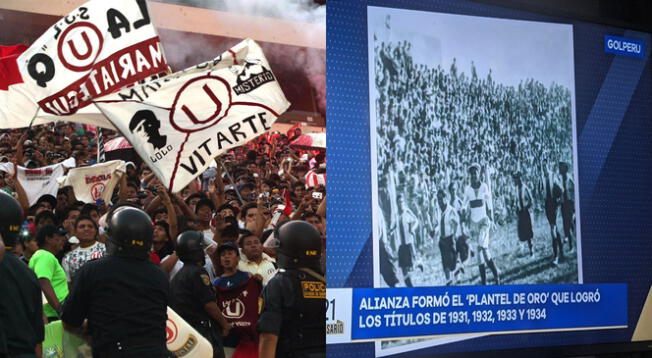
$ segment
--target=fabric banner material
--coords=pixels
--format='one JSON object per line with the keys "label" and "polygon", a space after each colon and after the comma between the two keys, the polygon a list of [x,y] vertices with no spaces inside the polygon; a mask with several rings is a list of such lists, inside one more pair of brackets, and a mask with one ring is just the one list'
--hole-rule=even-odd
{"label": "fabric banner material", "polygon": [[[74,158],[69,158],[60,163],[43,167],[30,169],[21,166],[17,166],[18,170],[17,178],[22,185],[27,195],[30,206],[35,204],[42,195],[50,194],[56,197],[59,186],[57,179],[64,175],[64,168],[72,168],[76,166]],[[12,175],[14,171],[13,163],[0,163],[0,171],[4,171]]]}
{"label": "fabric banner material", "polygon": [[262,291],[262,284],[251,276],[249,279],[237,286],[228,289],[217,286],[216,288],[218,292],[217,296],[218,305],[226,320],[233,325],[233,330],[241,340],[258,342],[258,335],[255,328],[258,320],[259,298]]}
{"label": "fabric banner material", "polygon": [[90,104],[90,100],[113,92],[133,83],[167,71],[167,66],[159,39],[151,22],[145,0],[90,0],[58,21],[17,58],[4,61],[2,77],[9,78],[6,86],[0,86],[0,128],[16,128],[28,126],[39,107],[45,112],[57,115],[69,115]]}
{"label": "fabric banner material", "polygon": [[325,186],[326,184],[326,173],[317,174],[317,173],[313,171],[309,171],[305,176],[304,178],[306,183],[306,188],[312,187]]}
{"label": "fabric banner material", "polygon": [[167,308],[166,339],[167,349],[171,351],[176,357],[195,358],[211,357],[213,353],[211,343],[191,326],[169,307]]}
{"label": "fabric banner material", "polygon": [[114,189],[120,177],[126,170],[126,166],[125,161],[117,160],[107,162],[85,167],[75,168],[70,170],[67,176],[58,179],[60,186],[72,186],[76,198],[86,203],[95,203],[97,199],[102,199],[108,203],[111,198]]}
{"label": "fabric banner material", "polygon": [[29,123],[29,120],[35,115],[38,108],[29,94],[24,91],[24,86],[21,86],[22,80],[21,74],[17,62],[19,56],[28,49],[26,45],[16,45],[14,46],[0,46],[0,128],[11,128],[18,121]]}
{"label": "fabric banner material", "polygon": [[94,101],[98,107],[131,143],[145,162],[172,192],[178,192],[208,167],[214,157],[233,147],[241,145],[268,131],[275,119],[291,105],[286,99],[260,47],[252,39],[246,39],[214,59],[177,73],[117,92]]}

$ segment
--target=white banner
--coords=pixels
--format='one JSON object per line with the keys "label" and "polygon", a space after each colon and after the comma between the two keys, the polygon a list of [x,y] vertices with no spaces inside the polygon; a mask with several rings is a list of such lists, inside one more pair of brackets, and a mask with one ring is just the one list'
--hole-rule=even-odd
{"label": "white banner", "polygon": [[166,339],[167,349],[171,351],[176,357],[195,358],[211,357],[213,353],[213,349],[211,343],[199,333],[174,311],[169,307],[167,308]]}
{"label": "white banner", "polygon": [[94,101],[98,107],[131,143],[145,162],[172,192],[178,192],[208,167],[214,157],[233,147],[241,145],[268,131],[278,116],[287,109],[289,105],[260,48],[252,39],[246,39],[215,59],[174,74],[106,96]]}
{"label": "white banner", "polygon": [[[56,179],[64,175],[64,168],[71,168],[76,166],[74,158],[69,158],[60,163],[48,166],[30,169],[21,166],[17,166],[18,170],[17,178],[22,185],[26,193],[30,206],[35,204],[42,195],[50,194],[57,198],[57,193],[59,185]],[[14,171],[14,163],[0,163],[0,171],[4,171],[13,176]]]}
{"label": "white banner", "polygon": [[[91,0],[58,21],[17,58],[16,63],[20,76],[20,83],[14,80],[5,92],[0,87],[0,128],[26,127],[36,114],[35,102],[45,112],[57,115],[68,115],[89,104],[91,99],[111,93],[133,83],[166,71],[167,67],[159,39],[150,20],[146,0]],[[31,99],[22,112],[6,109],[12,102],[6,102],[16,97]]]}
{"label": "white banner", "polygon": [[101,113],[97,107],[93,105],[89,105],[78,110],[75,114],[62,116],[50,114],[45,112],[41,109],[38,113],[34,121],[33,126],[50,123],[56,121],[65,121],[91,125],[112,130],[116,130],[112,123]]}
{"label": "white banner", "polygon": [[95,203],[97,199],[102,198],[107,204],[112,196],[115,187],[120,177],[126,170],[125,162],[119,159],[111,161],[95,165],[71,169],[67,175],[58,179],[61,187],[68,186],[72,186],[76,199],[88,203]]}

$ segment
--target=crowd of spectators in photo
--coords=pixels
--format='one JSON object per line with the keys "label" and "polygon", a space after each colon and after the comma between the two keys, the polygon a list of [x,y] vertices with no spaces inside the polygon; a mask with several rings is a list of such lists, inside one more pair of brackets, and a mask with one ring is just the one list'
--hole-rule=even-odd
{"label": "crowd of spectators in photo", "polygon": [[[306,220],[321,233],[324,246],[326,233],[325,206],[326,198],[325,187],[313,180],[306,184],[306,177],[326,175],[325,149],[308,148],[296,149],[289,144],[301,134],[301,129],[294,125],[287,133],[270,132],[215,158],[215,164],[178,193],[170,193],[134,153],[132,161],[128,162],[110,201],[83,202],[77,199],[71,187],[60,187],[56,193],[41,196],[30,206],[26,193],[32,183],[18,180],[16,167],[35,169],[74,159],[74,167],[90,166],[97,163],[97,129],[64,121],[27,129],[0,130],[0,189],[15,197],[23,208],[26,219],[21,230],[20,241],[12,251],[35,270],[32,260],[40,249],[46,248],[55,255],[65,274],[65,279],[52,277],[50,281],[58,299],[52,301],[44,288],[44,293],[51,308],[44,310],[50,321],[58,319],[57,311],[78,271],[86,262],[103,256],[106,252],[105,215],[113,206],[127,202],[149,213],[154,226],[154,236],[149,259],[166,271],[171,281],[183,265],[175,253],[175,244],[178,236],[189,230],[202,232],[205,245],[205,267],[218,292],[229,291],[223,287],[226,278],[236,274],[255,277],[263,287],[276,272],[274,227],[287,220]],[[240,337],[238,329],[233,329],[224,341],[228,353],[244,340],[256,342],[255,329]],[[117,133],[104,129],[102,141],[117,137]],[[61,248],[57,247],[59,241],[52,241],[53,237],[60,238]],[[258,307],[249,309],[258,313]]]}
{"label": "crowd of spectators in photo", "polygon": [[[496,224],[502,225],[516,218],[513,175],[519,174],[523,183],[532,189],[535,199],[535,210],[543,210],[543,179],[550,163],[573,163],[571,95],[569,89],[554,83],[547,86],[532,78],[524,79],[517,85],[508,85],[495,82],[490,71],[485,77],[479,77],[472,63],[470,73],[459,72],[455,60],[448,69],[416,63],[411,55],[411,43],[405,41],[397,43],[376,42],[375,46],[376,132],[377,169],[380,190],[405,191],[413,210],[424,222],[434,217],[420,208],[436,208],[436,194],[438,189],[450,190],[454,198],[461,198],[468,181],[467,171],[470,165],[479,164],[484,180],[492,190]],[[395,216],[387,205],[384,209],[386,219]]]}
{"label": "crowd of spectators in photo", "polygon": [[[458,69],[463,66],[454,59],[448,68],[418,63],[412,55],[412,46],[409,41],[385,42],[376,40],[374,44],[374,87],[371,91],[375,115],[376,168],[380,214],[378,218],[381,247],[381,262],[385,258],[381,272],[387,285],[392,286],[401,281],[395,273],[403,272],[402,281],[408,286],[414,284],[413,272],[422,272],[421,284],[453,283],[464,268],[464,264],[476,249],[489,251],[499,241],[500,253],[518,252],[517,241],[528,245],[524,250],[533,256],[533,218],[547,217],[551,230],[539,230],[538,235],[553,241],[551,253],[547,249],[540,252],[541,256],[553,254],[556,266],[562,254],[558,231],[563,220],[565,243],[573,234],[573,137],[572,98],[570,89],[555,83],[547,85],[534,78],[524,78],[517,84],[508,84],[495,81],[491,70],[481,77],[472,61],[467,72]],[[472,205],[487,207],[488,234],[474,232],[470,217]],[[441,253],[444,270],[439,278],[439,270],[430,267],[424,272],[425,261],[435,253]],[[474,167],[482,187],[471,190],[470,172]],[[489,254],[485,259],[498,284],[498,272]],[[453,232],[443,231],[443,227],[451,228],[449,220],[458,222]],[[485,283],[484,264],[479,264],[481,283]],[[453,219],[445,210],[446,206],[453,207]],[[485,193],[482,201],[474,200],[479,192]],[[453,237],[454,244],[441,245],[451,239],[447,235]],[[444,198],[445,204],[438,204],[438,195]],[[409,240],[402,232],[410,231]],[[511,263],[497,263],[505,268]]]}

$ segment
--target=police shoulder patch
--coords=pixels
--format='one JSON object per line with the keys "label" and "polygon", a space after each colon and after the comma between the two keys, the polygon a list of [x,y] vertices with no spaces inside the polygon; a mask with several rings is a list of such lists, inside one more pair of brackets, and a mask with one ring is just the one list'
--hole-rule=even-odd
{"label": "police shoulder patch", "polygon": [[319,281],[301,281],[302,288],[303,292],[303,298],[323,299],[327,298],[326,297],[326,288],[324,283]]}
{"label": "police shoulder patch", "polygon": [[210,279],[208,275],[206,274],[201,274],[200,276],[203,282],[206,286],[210,286]]}

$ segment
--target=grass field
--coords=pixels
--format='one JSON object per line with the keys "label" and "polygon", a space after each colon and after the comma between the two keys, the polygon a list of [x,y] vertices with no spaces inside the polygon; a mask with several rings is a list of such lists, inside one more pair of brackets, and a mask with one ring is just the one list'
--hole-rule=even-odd
{"label": "grass field", "polygon": [[[491,233],[490,248],[501,277],[501,284],[539,284],[578,283],[577,244],[573,241],[573,247],[570,252],[568,243],[564,243],[564,259],[557,265],[553,264],[553,254],[552,243],[549,226],[544,214],[539,212],[532,215],[534,236],[533,241],[533,255],[530,256],[527,245],[519,241],[517,235],[517,226],[515,220],[499,227]],[[436,239],[426,241],[423,247],[417,248],[417,256],[414,261],[415,268],[411,276],[414,286],[445,286],[446,281],[442,266],[440,252]],[[458,275],[456,285],[480,285],[480,277],[476,257],[470,257],[464,268],[464,272]],[[495,284],[493,275],[487,268],[487,284]],[[471,250],[477,251],[475,240],[469,240]],[[400,269],[396,269],[397,275],[401,276]],[[561,232],[561,218],[558,224]],[[403,286],[402,279],[398,286]]]}

